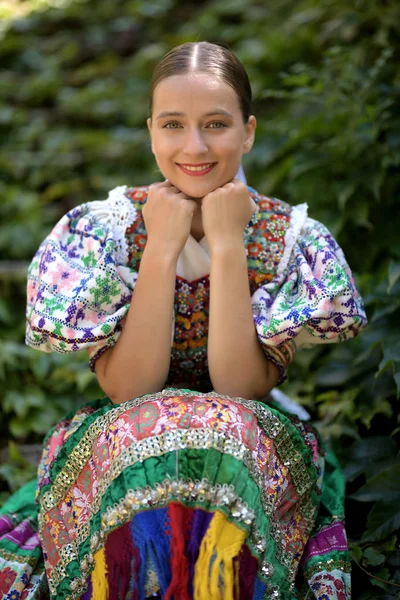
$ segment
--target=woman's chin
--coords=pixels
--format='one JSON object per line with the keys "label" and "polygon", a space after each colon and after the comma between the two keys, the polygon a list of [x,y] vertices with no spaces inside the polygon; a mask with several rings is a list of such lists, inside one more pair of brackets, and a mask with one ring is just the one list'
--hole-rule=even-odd
{"label": "woman's chin", "polygon": [[174,183],[170,182],[190,199],[198,200],[201,199],[210,193],[226,184],[229,181],[220,181],[202,182],[200,181],[193,184],[185,182],[182,182],[181,180]]}
{"label": "woman's chin", "polygon": [[214,184],[197,183],[194,185],[188,184],[181,181],[175,181],[170,180],[170,183],[178,189],[186,196],[190,199],[199,200],[219,186]]}

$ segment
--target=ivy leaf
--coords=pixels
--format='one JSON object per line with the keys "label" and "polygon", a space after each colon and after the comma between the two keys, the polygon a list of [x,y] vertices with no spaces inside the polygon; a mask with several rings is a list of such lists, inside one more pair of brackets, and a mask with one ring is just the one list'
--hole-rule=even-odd
{"label": "ivy leaf", "polygon": [[368,480],[366,484],[360,488],[357,492],[349,496],[354,499],[362,502],[379,501],[384,499],[385,502],[389,502],[400,501],[400,464],[398,463],[390,466],[377,475]]}
{"label": "ivy leaf", "polygon": [[393,287],[399,279],[400,277],[400,263],[398,262],[391,261],[389,265],[388,282],[388,284],[387,293],[390,294]]}
{"label": "ivy leaf", "polygon": [[385,556],[384,555],[377,552],[376,551],[373,547],[369,547],[364,551],[363,556],[365,558],[368,565],[377,566],[381,565],[383,564],[385,560]]}
{"label": "ivy leaf", "polygon": [[383,357],[379,365],[379,370],[375,377],[378,377],[386,371],[390,369],[396,373],[400,370],[400,342],[395,343],[383,343]]}
{"label": "ivy leaf", "polygon": [[375,573],[375,577],[371,579],[371,583],[376,586],[381,588],[386,591],[388,591],[388,587],[390,576],[389,570],[386,568],[382,568],[377,572]]}
{"label": "ivy leaf", "polygon": [[344,467],[344,472],[348,481],[352,481],[356,477],[362,473],[365,473],[368,480],[379,473],[388,466],[388,460],[392,465],[396,452],[396,445],[394,440],[390,437],[376,436],[366,439],[362,439],[357,441],[348,448],[346,452],[346,463]]}
{"label": "ivy leaf", "polygon": [[11,440],[10,440],[8,444],[9,456],[10,461],[16,465],[16,466],[20,466],[25,467],[28,463],[28,462],[22,455],[16,443]]}
{"label": "ivy leaf", "polygon": [[400,528],[400,507],[398,501],[392,502],[382,501],[378,501],[371,510],[368,516],[367,525],[367,529],[361,541],[362,543],[380,540],[385,538]]}

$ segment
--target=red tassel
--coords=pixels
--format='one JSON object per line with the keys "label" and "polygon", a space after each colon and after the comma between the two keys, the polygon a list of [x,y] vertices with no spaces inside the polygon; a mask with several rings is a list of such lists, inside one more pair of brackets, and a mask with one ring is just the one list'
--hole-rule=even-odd
{"label": "red tassel", "polygon": [[190,528],[193,511],[185,507],[178,503],[171,502],[168,506],[168,511],[171,528],[171,565],[172,577],[171,582],[164,596],[164,600],[170,600],[173,595],[180,600],[192,600],[188,590],[189,578],[189,562],[185,552],[186,544],[186,540],[188,540],[190,532]]}
{"label": "red tassel", "polygon": [[108,585],[113,598],[125,598],[129,590],[132,576],[132,566],[133,548],[130,528],[130,524],[126,523],[110,533],[107,538],[105,547],[107,570]]}
{"label": "red tassel", "polygon": [[239,556],[233,560],[238,561],[235,566],[238,569],[239,589],[235,595],[235,600],[246,600],[250,598],[253,598],[255,582],[258,569],[258,561],[251,553],[247,545],[243,545]]}

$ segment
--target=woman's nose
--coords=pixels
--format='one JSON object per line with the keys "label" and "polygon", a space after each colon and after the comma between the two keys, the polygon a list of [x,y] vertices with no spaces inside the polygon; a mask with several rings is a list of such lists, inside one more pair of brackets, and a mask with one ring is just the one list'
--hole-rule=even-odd
{"label": "woman's nose", "polygon": [[185,144],[184,151],[188,154],[199,154],[207,152],[208,148],[206,143],[201,132],[197,129],[188,130],[185,140]]}

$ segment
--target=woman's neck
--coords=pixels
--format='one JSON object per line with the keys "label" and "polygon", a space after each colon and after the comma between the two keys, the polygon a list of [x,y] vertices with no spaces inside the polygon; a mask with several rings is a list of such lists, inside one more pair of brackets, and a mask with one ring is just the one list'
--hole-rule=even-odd
{"label": "woman's neck", "polygon": [[193,216],[192,221],[191,234],[195,239],[195,240],[199,242],[204,236],[204,231],[202,223],[201,206],[200,202],[199,204],[198,202],[198,207],[194,213]]}

